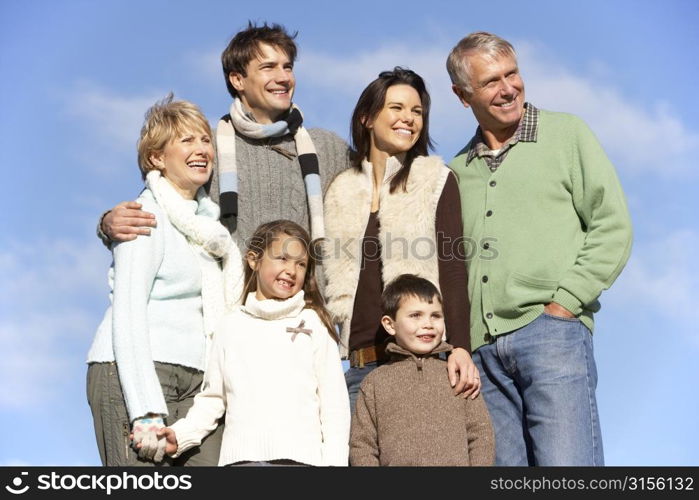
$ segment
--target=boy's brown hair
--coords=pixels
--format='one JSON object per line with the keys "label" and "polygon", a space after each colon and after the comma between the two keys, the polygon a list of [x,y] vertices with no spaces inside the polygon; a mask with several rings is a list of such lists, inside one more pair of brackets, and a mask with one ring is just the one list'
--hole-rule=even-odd
{"label": "boy's brown hair", "polygon": [[386,287],[382,295],[381,305],[383,314],[395,320],[402,299],[411,296],[431,304],[435,298],[442,304],[442,297],[435,285],[428,280],[412,274],[402,274],[390,282]]}

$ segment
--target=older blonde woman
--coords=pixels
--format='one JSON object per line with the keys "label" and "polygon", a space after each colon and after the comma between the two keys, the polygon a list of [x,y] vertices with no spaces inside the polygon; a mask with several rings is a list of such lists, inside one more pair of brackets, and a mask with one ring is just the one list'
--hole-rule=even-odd
{"label": "older blonde woman", "polygon": [[[138,144],[138,161],[146,186],[137,200],[159,220],[150,236],[112,245],[114,259],[109,275],[112,303],[99,327],[88,356],[87,389],[101,461],[106,466],[149,465],[133,447],[131,438],[148,449],[165,447],[155,436],[155,431],[185,416],[201,386],[210,336],[226,305],[237,300],[242,272],[241,257],[228,232],[218,221],[219,209],[209,198],[202,187],[210,179],[214,158],[211,129],[198,107],[186,101],[174,101],[171,95],[148,110]],[[220,427],[197,447],[169,464],[174,465],[217,465],[222,431]]]}

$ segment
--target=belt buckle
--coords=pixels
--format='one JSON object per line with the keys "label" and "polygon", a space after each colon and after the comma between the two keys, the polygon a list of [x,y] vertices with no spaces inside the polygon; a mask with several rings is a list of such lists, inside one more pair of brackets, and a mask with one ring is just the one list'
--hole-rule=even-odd
{"label": "belt buckle", "polygon": [[350,363],[352,367],[358,368],[362,368],[365,366],[364,359],[364,349],[358,349],[350,352]]}

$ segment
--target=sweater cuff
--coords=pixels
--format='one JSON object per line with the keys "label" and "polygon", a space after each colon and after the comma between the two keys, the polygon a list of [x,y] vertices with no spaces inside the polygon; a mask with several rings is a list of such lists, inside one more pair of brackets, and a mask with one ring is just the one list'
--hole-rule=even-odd
{"label": "sweater cuff", "polygon": [[562,306],[568,310],[577,317],[582,313],[582,302],[568,291],[560,287],[555,293],[553,297],[552,301]]}
{"label": "sweater cuff", "polygon": [[185,419],[180,419],[179,421],[174,423],[170,428],[175,432],[178,446],[176,453],[172,455],[172,458],[177,458],[183,453],[191,448],[201,444],[201,439],[197,439],[193,432],[187,432],[186,426],[183,421]]}
{"label": "sweater cuff", "polygon": [[101,226],[105,216],[111,212],[111,210],[106,210],[100,217],[98,223],[96,232],[97,236],[109,250],[112,241],[103,231]]}

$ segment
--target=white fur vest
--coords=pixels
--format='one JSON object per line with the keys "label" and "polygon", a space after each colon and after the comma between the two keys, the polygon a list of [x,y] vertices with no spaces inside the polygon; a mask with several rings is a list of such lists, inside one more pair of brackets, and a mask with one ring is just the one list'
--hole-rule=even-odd
{"label": "white fur vest", "polygon": [[[405,192],[400,188],[390,194],[390,180],[402,166],[395,157],[388,158],[380,193],[379,223],[379,242],[381,246],[382,278],[384,285],[403,273],[413,273],[429,280],[439,288],[439,282],[435,219],[438,202],[450,171],[438,156],[417,157],[412,164]],[[373,166],[367,161],[363,161],[361,172],[353,167],[339,174],[328,189],[324,203],[326,231],[325,255],[323,262],[326,281],[325,292],[328,309],[341,326],[341,354],[344,359],[348,354],[349,334],[362,257],[362,243],[370,214],[373,184]]]}

